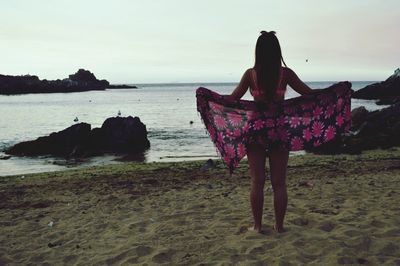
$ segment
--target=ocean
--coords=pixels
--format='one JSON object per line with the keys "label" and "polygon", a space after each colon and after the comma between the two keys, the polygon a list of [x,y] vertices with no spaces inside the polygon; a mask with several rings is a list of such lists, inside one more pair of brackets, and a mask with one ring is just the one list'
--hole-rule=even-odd
{"label": "ocean", "polygon": [[[0,94],[0,158],[3,154],[4,149],[22,141],[32,140],[51,133],[65,129],[73,124],[76,117],[82,122],[91,124],[92,128],[101,126],[106,119],[117,115],[120,110],[122,117],[131,116],[137,116],[146,125],[151,146],[145,155],[145,162],[162,161],[177,161],[214,158],[218,157],[215,149],[204,128],[196,109],[195,90],[201,86],[206,87],[222,94],[230,94],[235,87],[236,83],[181,83],[179,84],[136,84],[139,89],[110,89],[103,91],[91,91],[75,93],[33,94],[5,96]],[[0,160],[0,176],[13,175],[20,175],[36,172],[60,170],[70,167],[77,167],[115,163],[113,156],[103,156],[93,158],[84,163],[68,165],[63,159],[48,157],[31,158],[27,157],[12,157],[7,160]],[[369,110],[376,110],[385,107],[376,105],[375,101],[352,99],[352,109],[363,105]],[[335,82],[307,82],[311,88],[324,88]],[[373,81],[354,81],[352,89],[357,90],[375,81]],[[286,98],[295,97],[299,95],[288,87]],[[250,100],[252,96],[248,93],[242,98]]]}

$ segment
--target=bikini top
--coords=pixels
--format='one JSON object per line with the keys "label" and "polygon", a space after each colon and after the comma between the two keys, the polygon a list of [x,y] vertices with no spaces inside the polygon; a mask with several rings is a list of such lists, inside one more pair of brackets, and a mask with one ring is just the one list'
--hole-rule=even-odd
{"label": "bikini top", "polygon": [[[251,69],[250,72],[250,77],[251,81],[250,92],[253,97],[254,97],[255,101],[259,101],[258,98],[261,101],[265,100],[265,92],[257,86],[257,77],[255,69]],[[281,68],[279,78],[277,90],[273,100],[276,101],[283,101],[285,95],[287,82],[284,82],[285,68]]]}

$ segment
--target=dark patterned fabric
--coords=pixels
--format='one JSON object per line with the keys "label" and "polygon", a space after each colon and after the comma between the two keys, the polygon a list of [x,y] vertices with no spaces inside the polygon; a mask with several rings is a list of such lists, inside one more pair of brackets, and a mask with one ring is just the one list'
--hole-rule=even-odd
{"label": "dark patterned fabric", "polygon": [[351,99],[352,91],[350,82],[340,82],[320,91],[279,102],[274,102],[269,104],[243,100],[235,100],[227,95],[221,95],[206,88],[200,87],[196,92],[198,110],[209,134],[219,153],[231,172],[236,168],[239,162],[246,154],[247,145],[252,142],[257,142],[264,146],[268,149],[275,145],[282,145],[291,151],[296,151],[315,147],[332,140],[337,136],[347,133],[351,125]]}

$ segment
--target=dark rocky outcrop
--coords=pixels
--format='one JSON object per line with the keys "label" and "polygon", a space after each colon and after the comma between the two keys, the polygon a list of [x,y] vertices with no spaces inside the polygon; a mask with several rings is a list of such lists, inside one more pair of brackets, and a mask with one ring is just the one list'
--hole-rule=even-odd
{"label": "dark rocky outcrop", "polygon": [[146,126],[142,123],[138,117],[118,117],[108,118],[103,124],[101,128],[95,128],[91,130],[91,125],[86,123],[79,123],[58,132],[52,133],[49,136],[41,137],[35,140],[18,143],[5,151],[7,154],[19,156],[30,156],[49,155],[70,158],[85,157],[107,153],[130,154],[141,153],[150,147],[150,143],[147,138],[147,133]]}
{"label": "dark rocky outcrop", "polygon": [[36,76],[30,75],[18,76],[0,75],[0,94],[5,94],[9,95],[14,94],[37,93],[47,93],[70,92],[77,92],[93,90],[105,90],[109,86],[109,82],[106,80],[98,80],[93,73],[87,70],[80,69],[74,74],[68,76],[70,77],[62,80],[54,80],[50,81],[45,79],[41,80]]}
{"label": "dark rocky outcrop", "polygon": [[352,97],[360,99],[375,99],[379,100],[376,104],[392,104],[400,101],[400,68],[395,70],[394,74],[389,77],[389,78],[382,82],[372,84],[365,87],[355,92]]}
{"label": "dark rocky outcrop", "polygon": [[121,85],[115,84],[113,84],[106,87],[109,89],[137,89],[138,87],[133,85],[119,84]]}
{"label": "dark rocky outcrop", "polygon": [[347,153],[354,154],[360,153],[361,151],[366,150],[381,148],[385,149],[397,146],[400,146],[400,102],[389,107],[377,111],[369,112],[362,107],[357,108],[352,111],[352,120],[353,122],[350,134],[347,136],[337,138],[331,142],[324,144],[313,150],[310,152],[325,154]]}

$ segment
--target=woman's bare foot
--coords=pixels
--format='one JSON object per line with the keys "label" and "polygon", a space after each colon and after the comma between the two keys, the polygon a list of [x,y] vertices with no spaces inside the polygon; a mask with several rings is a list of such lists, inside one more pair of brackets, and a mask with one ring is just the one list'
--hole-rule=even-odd
{"label": "woman's bare foot", "polygon": [[282,233],[286,231],[283,227],[279,227],[279,228],[275,225],[274,224],[273,229],[278,233]]}
{"label": "woman's bare foot", "polygon": [[254,231],[258,233],[262,233],[262,231],[261,227],[259,228],[254,227],[256,226],[251,226],[246,229],[249,231]]}

